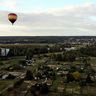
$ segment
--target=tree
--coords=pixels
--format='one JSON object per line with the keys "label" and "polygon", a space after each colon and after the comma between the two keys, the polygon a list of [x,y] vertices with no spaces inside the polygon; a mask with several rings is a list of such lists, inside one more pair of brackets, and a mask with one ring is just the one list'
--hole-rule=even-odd
{"label": "tree", "polygon": [[53,61],[54,60],[56,59],[56,55],[55,54],[51,54],[50,57]]}
{"label": "tree", "polygon": [[93,80],[92,82],[90,75],[91,75],[90,72],[87,76],[86,81],[88,83],[93,83]]}
{"label": "tree", "polygon": [[3,65],[3,62],[0,62],[0,65]]}
{"label": "tree", "polygon": [[82,87],[86,85],[86,80],[81,80],[79,83],[80,87]]}
{"label": "tree", "polygon": [[10,74],[9,74],[7,78],[5,79],[15,79],[15,76]]}
{"label": "tree", "polygon": [[80,74],[77,70],[76,72],[72,73],[73,76],[76,81],[79,81],[81,78]]}
{"label": "tree", "polygon": [[13,68],[15,70],[19,70],[21,68],[19,64],[15,64]]}
{"label": "tree", "polygon": [[20,59],[19,64],[24,64],[25,66],[26,62],[25,60],[21,60]]}
{"label": "tree", "polygon": [[87,59],[89,62],[91,60],[90,56],[88,56]]}
{"label": "tree", "polygon": [[71,62],[73,62],[74,61],[76,57],[74,53],[72,54],[73,53],[69,53],[66,55],[66,59]]}
{"label": "tree", "polygon": [[26,59],[32,59],[32,58],[35,53],[35,52],[34,48],[29,48],[27,51],[27,55]]}
{"label": "tree", "polygon": [[47,51],[47,47],[45,46],[41,46],[39,49],[40,54],[45,53],[49,52]]}
{"label": "tree", "polygon": [[46,83],[44,83],[41,88],[40,93],[43,94],[47,94],[49,91],[48,87]]}
{"label": "tree", "polygon": [[14,88],[21,85],[24,80],[25,79],[21,79],[17,81],[16,81],[13,86]]}
{"label": "tree", "polygon": [[0,49],[0,57],[1,55],[1,47]]}
{"label": "tree", "polygon": [[37,82],[34,86],[36,90],[36,91],[40,91],[40,90],[42,86],[42,84],[37,84]]}
{"label": "tree", "polygon": [[57,62],[58,61],[62,61],[62,55],[61,54],[57,54],[56,57]]}
{"label": "tree", "polygon": [[34,95],[32,96],[37,96],[36,93],[36,89],[33,85],[30,89],[30,92]]}
{"label": "tree", "polygon": [[40,72],[39,71],[36,75],[36,77],[37,77],[41,78],[42,76]]}
{"label": "tree", "polygon": [[66,58],[66,54],[63,54],[62,59],[64,61],[68,60]]}
{"label": "tree", "polygon": [[75,72],[76,71],[76,67],[75,66],[71,66],[69,71],[71,72]]}
{"label": "tree", "polygon": [[25,79],[30,80],[34,79],[33,78],[33,75],[31,71],[29,70],[27,70],[26,74]]}
{"label": "tree", "polygon": [[68,73],[67,76],[67,80],[68,82],[73,81],[74,81],[74,78],[72,74],[70,73]]}

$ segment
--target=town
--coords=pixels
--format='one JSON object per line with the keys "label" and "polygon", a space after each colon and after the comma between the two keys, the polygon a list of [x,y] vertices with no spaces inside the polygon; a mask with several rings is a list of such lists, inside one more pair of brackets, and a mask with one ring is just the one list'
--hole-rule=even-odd
{"label": "town", "polygon": [[12,36],[14,37],[8,36],[10,37],[6,36],[8,37],[4,36],[6,37],[0,37],[0,44],[18,44],[16,45],[20,44],[24,44],[37,43],[43,43],[41,44],[52,43],[52,44],[55,43],[65,44],[78,45],[95,45],[96,43],[96,36],[20,36],[22,37],[18,36]]}

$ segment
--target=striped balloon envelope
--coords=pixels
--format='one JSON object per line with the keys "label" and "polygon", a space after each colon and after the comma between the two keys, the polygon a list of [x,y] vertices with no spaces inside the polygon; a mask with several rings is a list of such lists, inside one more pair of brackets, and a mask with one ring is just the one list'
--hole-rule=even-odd
{"label": "striped balloon envelope", "polygon": [[8,18],[9,20],[12,24],[12,26],[17,19],[17,15],[14,13],[10,13],[9,15],[8,13]]}

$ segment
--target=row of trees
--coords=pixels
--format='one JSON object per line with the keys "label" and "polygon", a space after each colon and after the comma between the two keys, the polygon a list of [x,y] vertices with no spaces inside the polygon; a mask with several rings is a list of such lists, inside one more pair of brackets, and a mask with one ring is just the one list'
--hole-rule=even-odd
{"label": "row of trees", "polygon": [[79,52],[80,50],[80,53],[84,55],[96,57],[96,46],[90,46],[83,48],[84,47],[80,48]]}
{"label": "row of trees", "polygon": [[[46,83],[43,84],[36,84],[30,88],[30,92],[33,94],[33,96],[37,96],[36,94],[38,94],[36,92],[39,92],[39,94],[47,94],[49,92],[49,89]],[[38,96],[39,96],[39,95]]]}
{"label": "row of trees", "polygon": [[69,62],[74,61],[75,61],[76,57],[76,56],[73,52],[73,54],[69,52],[68,54],[67,52],[63,54],[52,54],[50,55],[50,59],[58,61],[71,61]]}
{"label": "row of trees", "polygon": [[77,71],[76,72],[70,73],[67,74],[67,82],[74,81],[75,80],[76,81],[80,81],[81,77],[80,73]]}
{"label": "row of trees", "polygon": [[82,81],[82,85],[86,84],[87,83],[93,83],[94,82],[91,77],[93,75],[89,73],[86,78],[82,78],[80,73],[77,71],[76,71],[72,73],[68,73],[67,76],[67,82],[77,81],[81,81],[80,84]]}
{"label": "row of trees", "polygon": [[[61,45],[54,44],[54,45],[49,47],[48,45],[42,45],[44,46],[36,45],[29,45],[23,46],[25,45],[19,46],[7,46],[7,48],[9,48],[11,50],[9,54],[9,56],[23,56],[28,55],[30,57],[31,55],[31,57],[35,54],[41,54],[51,52],[49,53],[56,52],[66,51],[64,50],[65,46]],[[74,54],[80,56],[84,55],[82,56],[86,55],[84,56],[88,55],[86,56],[96,56],[96,46],[90,46],[83,48],[83,47],[76,51],[71,52],[73,51],[69,52],[72,53],[68,55]]]}
{"label": "row of trees", "polygon": [[[39,45],[25,45],[27,46],[23,45],[17,46],[16,45],[10,46],[0,46],[2,47],[11,49],[10,50],[10,51],[8,55],[9,56],[24,56],[28,55],[29,57],[34,55],[35,54],[41,54],[51,52],[59,52],[63,50],[60,50],[61,46],[62,45],[58,45],[56,44],[54,45],[49,47],[48,45],[41,45],[43,46]],[[0,52],[1,54],[1,49]],[[63,49],[64,49],[64,48],[63,47]]]}

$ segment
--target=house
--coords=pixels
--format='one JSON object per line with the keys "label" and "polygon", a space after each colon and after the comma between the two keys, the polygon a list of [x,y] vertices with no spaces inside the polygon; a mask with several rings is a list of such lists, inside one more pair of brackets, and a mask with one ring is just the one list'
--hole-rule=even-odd
{"label": "house", "polygon": [[76,50],[76,47],[72,47],[70,48],[63,48],[67,51]]}

